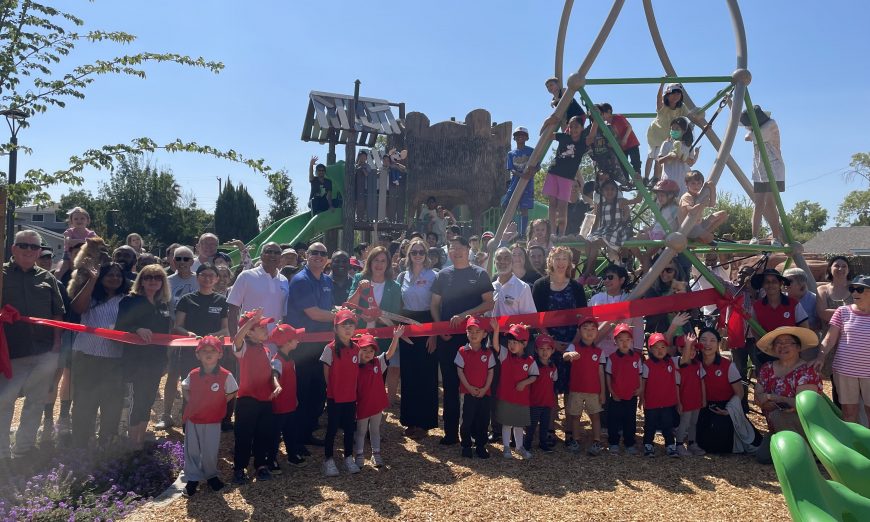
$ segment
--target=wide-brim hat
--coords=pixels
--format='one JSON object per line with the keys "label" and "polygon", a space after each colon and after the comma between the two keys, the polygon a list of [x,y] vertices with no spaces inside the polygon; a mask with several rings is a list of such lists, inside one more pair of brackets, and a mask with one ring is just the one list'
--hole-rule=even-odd
{"label": "wide-brim hat", "polygon": [[799,339],[800,343],[799,352],[817,346],[819,342],[817,334],[813,331],[807,328],[792,326],[783,326],[775,329],[765,334],[756,344],[759,350],[768,355],[774,357],[778,357],[773,348],[773,344],[776,338],[782,335],[790,335]]}
{"label": "wide-brim hat", "polygon": [[750,283],[753,288],[757,290],[761,289],[763,285],[765,277],[769,275],[775,276],[779,279],[781,283],[788,284],[792,281],[788,278],[783,276],[778,270],[774,269],[766,269],[761,272],[754,274],[750,280]]}

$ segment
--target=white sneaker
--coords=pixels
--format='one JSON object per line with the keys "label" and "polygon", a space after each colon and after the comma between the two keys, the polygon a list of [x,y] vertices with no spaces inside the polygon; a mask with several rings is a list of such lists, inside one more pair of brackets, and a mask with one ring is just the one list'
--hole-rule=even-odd
{"label": "white sneaker", "polygon": [[365,464],[365,459],[363,454],[357,454],[355,457],[355,463],[357,467],[362,468]]}
{"label": "white sneaker", "polygon": [[508,447],[509,448],[505,448],[503,452],[503,457],[506,459],[513,459],[513,456],[510,448]]}
{"label": "white sneaker", "polygon": [[524,448],[521,448],[518,450],[523,460],[530,460],[532,457],[532,453],[528,450]]}
{"label": "white sneaker", "polygon": [[335,459],[330,458],[323,463],[323,472],[326,477],[335,477],[340,475],[339,471],[334,460]]}
{"label": "white sneaker", "polygon": [[752,237],[749,242],[750,245],[755,245],[759,243],[759,241],[757,237]]}
{"label": "white sneaker", "polygon": [[352,457],[349,456],[345,458],[345,465],[346,469],[349,473],[354,474],[358,473],[361,471]]}
{"label": "white sneaker", "polygon": [[375,467],[382,467],[384,466],[384,462],[380,454],[381,453],[373,453],[372,458]]}

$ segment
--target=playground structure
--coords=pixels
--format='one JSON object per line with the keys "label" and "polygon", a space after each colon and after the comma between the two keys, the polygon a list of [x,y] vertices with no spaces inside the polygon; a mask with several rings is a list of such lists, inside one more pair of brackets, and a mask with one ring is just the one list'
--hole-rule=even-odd
{"label": "playground structure", "polygon": [[[785,266],[792,262],[807,272],[809,287],[815,291],[815,280],[803,256],[802,245],[795,240],[786,215],[765,146],[759,147],[762,160],[771,184],[785,239],[785,245],[781,247],[763,245],[719,244],[713,247],[688,243],[687,234],[699,220],[698,216],[688,215],[677,230],[672,230],[662,215],[653,197],[631,165],[585,89],[585,85],[656,84],[663,82],[699,83],[727,83],[708,104],[698,107],[684,91],[684,102],[690,111],[690,119],[698,126],[707,129],[705,135],[717,152],[713,166],[707,178],[715,187],[726,165],[750,197],[754,199],[753,185],[730,155],[738,128],[743,105],[754,107],[748,89],[752,77],[749,70],[745,29],[737,0],[727,0],[735,38],[736,69],[729,75],[683,77],[677,74],[665,48],[650,0],[644,0],[643,5],[649,32],[667,77],[588,79],[587,74],[607,39],[624,5],[624,0],[615,0],[585,59],[577,71],[568,76],[566,88],[553,114],[561,121],[575,93],[579,93],[591,117],[596,121],[624,169],[631,177],[634,186],[657,221],[667,233],[665,240],[627,241],[624,247],[663,248],[657,260],[631,291],[629,299],[642,297],[666,266],[679,254],[683,254],[691,263],[721,294],[726,295],[728,291],[696,254],[701,252],[742,253],[782,252],[789,256]],[[492,244],[498,245],[508,224],[512,220],[524,187],[534,175],[533,166],[540,163],[551,144],[551,139],[539,139],[534,149],[526,170],[502,216]],[[720,140],[703,116],[703,111],[727,97],[732,101],[724,137]],[[563,63],[565,39],[574,4],[573,0],[565,0],[555,48],[555,77],[564,80]],[[756,143],[763,144],[758,121],[753,110],[747,110]],[[551,136],[560,123],[545,126],[541,136]],[[766,332],[753,318],[748,322],[759,336]],[[585,246],[583,241],[562,241],[561,244]],[[652,117],[656,115],[639,113],[626,116]]]}

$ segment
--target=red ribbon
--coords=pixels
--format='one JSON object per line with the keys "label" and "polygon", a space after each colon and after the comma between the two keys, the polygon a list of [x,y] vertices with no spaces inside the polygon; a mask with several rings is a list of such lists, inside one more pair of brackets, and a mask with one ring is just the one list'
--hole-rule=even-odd
{"label": "red ribbon", "polygon": [[[497,317],[500,328],[506,329],[509,324],[522,323],[534,328],[562,326],[575,324],[581,316],[591,316],[600,321],[616,321],[631,318],[696,308],[714,303],[722,309],[728,306],[738,304],[739,300],[732,296],[722,296],[713,288],[702,291],[629,301],[575,309]],[[151,343],[146,343],[136,334],[101,328],[96,328],[60,321],[22,316],[12,307],[6,304],[0,312],[0,323],[9,323],[20,321],[36,325],[60,328],[77,332],[88,333],[112,340],[134,345],[197,346],[198,340],[192,337],[153,333]],[[456,334],[465,332],[464,324],[453,327],[446,321],[405,326],[404,336],[409,337]],[[8,350],[4,334],[0,329],[0,368],[7,377],[11,377],[11,367],[8,363]],[[302,336],[301,342],[328,342],[334,339],[334,332],[329,331],[307,333]],[[390,338],[393,334],[393,327],[381,327],[370,329],[360,329],[355,333],[368,333],[377,338]],[[224,337],[224,345],[232,344],[232,338]]]}
{"label": "red ribbon", "polygon": [[8,346],[5,333],[5,324],[12,324],[20,319],[20,314],[15,308],[10,305],[4,305],[0,311],[0,371],[7,379],[11,379],[13,375]]}

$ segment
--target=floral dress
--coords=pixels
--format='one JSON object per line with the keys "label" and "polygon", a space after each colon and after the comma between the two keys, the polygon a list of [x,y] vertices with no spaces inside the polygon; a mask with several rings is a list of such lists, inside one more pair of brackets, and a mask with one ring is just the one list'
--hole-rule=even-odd
{"label": "floral dress", "polygon": [[758,382],[766,394],[772,394],[792,398],[796,396],[798,388],[805,385],[814,384],[818,392],[822,394],[822,384],[821,379],[816,371],[809,365],[803,364],[795,368],[786,375],[779,377],[775,375],[773,364],[774,363],[770,362],[765,364],[760,368],[758,376]]}

